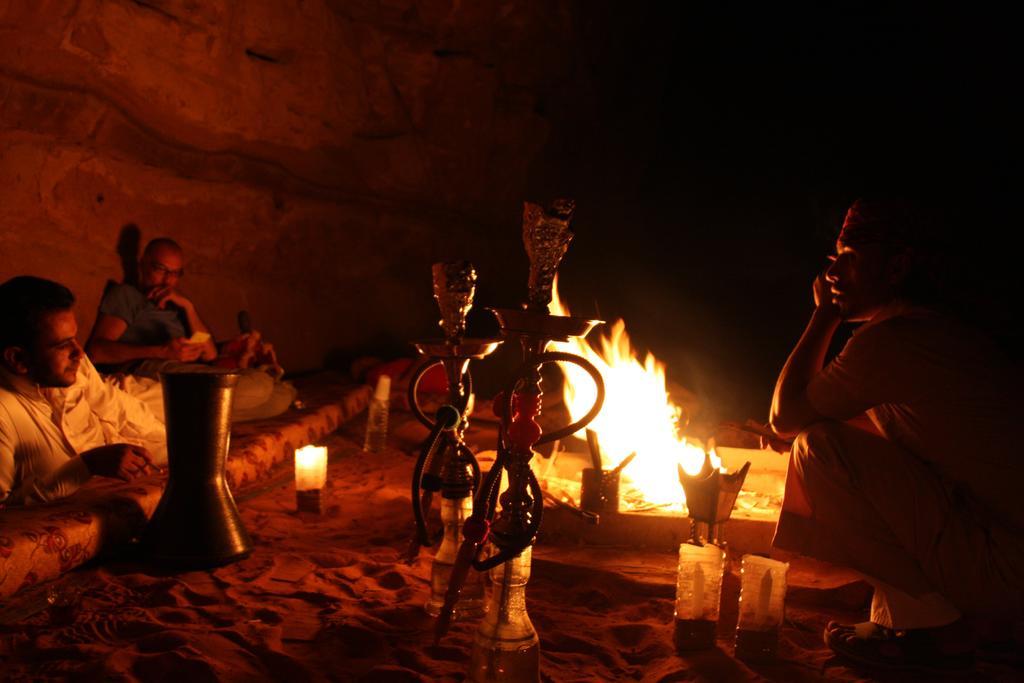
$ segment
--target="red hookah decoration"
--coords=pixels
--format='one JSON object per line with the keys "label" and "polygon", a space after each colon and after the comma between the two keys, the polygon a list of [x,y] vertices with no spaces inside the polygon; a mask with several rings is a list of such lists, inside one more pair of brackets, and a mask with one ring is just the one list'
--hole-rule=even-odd
{"label": "red hookah decoration", "polygon": [[513,447],[520,453],[530,453],[543,434],[542,429],[535,419],[540,413],[541,401],[541,396],[540,392],[522,393],[518,392],[513,395],[512,403],[514,416],[508,430],[509,439]]}

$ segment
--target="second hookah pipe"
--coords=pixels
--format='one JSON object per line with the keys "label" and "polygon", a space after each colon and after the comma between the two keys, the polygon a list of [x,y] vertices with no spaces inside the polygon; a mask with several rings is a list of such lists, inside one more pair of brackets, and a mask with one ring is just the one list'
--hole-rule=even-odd
{"label": "second hookah pipe", "polygon": [[[435,628],[435,640],[439,641],[447,631],[461,590],[471,568],[483,572],[517,557],[535,541],[542,519],[543,497],[540,485],[530,466],[536,446],[569,436],[585,428],[599,413],[604,401],[604,386],[599,370],[585,359],[570,353],[545,351],[550,341],[586,336],[601,321],[550,315],[548,310],[557,269],[573,236],[567,225],[575,207],[571,200],[558,200],[546,209],[528,202],[524,207],[523,239],[530,262],[529,301],[520,309],[489,309],[497,316],[505,340],[518,339],[522,347],[524,361],[505,390],[494,399],[495,411],[500,420],[497,458],[476,492],[472,513],[463,526],[463,540],[454,564],[444,605]],[[596,399],[591,409],[577,422],[545,434],[536,419],[540,413],[543,394],[541,368],[546,363],[573,363],[591,375],[596,387]],[[508,489],[500,496],[501,512],[495,516],[503,470],[508,473]],[[488,557],[480,557],[488,540],[497,551]]]}
{"label": "second hookah pipe", "polygon": [[[432,534],[428,528],[427,517],[434,494],[440,492],[443,498],[456,500],[470,496],[480,487],[480,469],[475,456],[462,439],[468,422],[469,403],[472,392],[472,379],[468,369],[470,360],[486,357],[501,344],[501,340],[465,338],[466,319],[473,302],[477,277],[475,269],[470,262],[460,261],[433,264],[432,268],[434,295],[441,312],[440,326],[444,333],[444,340],[434,339],[413,342],[415,349],[427,359],[418,367],[409,384],[408,404],[416,418],[430,430],[415,466],[412,481],[412,504],[416,530],[409,551],[409,560],[414,560],[421,546],[433,546],[440,540],[442,533]],[[423,376],[439,363],[444,367],[448,388],[448,402],[439,408],[432,419],[423,412],[418,399],[418,389]]]}

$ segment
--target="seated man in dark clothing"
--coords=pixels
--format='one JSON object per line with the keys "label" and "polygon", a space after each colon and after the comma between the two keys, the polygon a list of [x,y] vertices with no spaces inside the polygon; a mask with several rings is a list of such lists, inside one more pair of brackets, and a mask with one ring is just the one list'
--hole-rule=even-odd
{"label": "seated man in dark clothing", "polygon": [[[177,287],[184,273],[184,252],[176,242],[168,238],[157,238],[147,243],[140,260],[138,287],[129,283],[113,285],[105,292],[86,351],[101,370],[130,376],[119,383],[125,390],[147,402],[154,411],[162,413],[162,394],[156,381],[160,371],[170,366],[201,362],[237,366],[234,358],[218,358],[218,350],[192,302]],[[270,365],[260,368],[243,367],[234,394],[232,419],[237,421],[270,417],[286,410],[295,398],[295,389],[290,383],[279,381],[281,371],[274,358]],[[227,349],[248,348],[241,338],[228,343]]]}
{"label": "seated man in dark clothing", "polygon": [[[858,569],[875,588],[869,623],[847,626],[831,623],[825,631],[825,642],[836,652],[859,662],[896,669],[916,669],[927,672],[970,669],[976,637],[1010,640],[1005,627],[1024,617],[1024,507],[1019,500],[1024,468],[1018,434],[1022,405],[1013,370],[990,340],[943,311],[935,278],[942,246],[930,224],[904,203],[859,201],[848,211],[832,263],[813,283],[815,312],[777,379],[771,414],[772,428],[782,436],[794,437],[782,514],[776,532],[774,546]],[[825,362],[832,336],[843,321],[863,323],[834,360]],[[845,422],[866,413],[874,427],[870,433]]]}

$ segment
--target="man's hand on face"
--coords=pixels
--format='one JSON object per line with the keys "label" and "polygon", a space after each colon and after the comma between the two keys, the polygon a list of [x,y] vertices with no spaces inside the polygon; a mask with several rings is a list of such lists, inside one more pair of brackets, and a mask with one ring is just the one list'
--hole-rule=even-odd
{"label": "man's hand on face", "polygon": [[158,287],[149,292],[148,297],[159,309],[165,309],[168,303],[172,304],[185,310],[191,306],[191,301],[172,287]]}
{"label": "man's hand on face", "polygon": [[95,475],[121,479],[127,482],[142,475],[158,472],[159,468],[153,463],[151,456],[145,447],[123,443],[101,446],[82,453],[80,457],[85,463],[91,474]]}
{"label": "man's hand on face", "polygon": [[164,358],[181,362],[192,362],[200,358],[205,347],[205,344],[197,344],[189,343],[185,338],[175,338],[164,344]]}
{"label": "man's hand on face", "polygon": [[819,313],[831,316],[837,319],[841,317],[840,309],[833,301],[831,289],[831,285],[826,276],[828,269],[819,274],[814,281],[812,289],[815,306]]}

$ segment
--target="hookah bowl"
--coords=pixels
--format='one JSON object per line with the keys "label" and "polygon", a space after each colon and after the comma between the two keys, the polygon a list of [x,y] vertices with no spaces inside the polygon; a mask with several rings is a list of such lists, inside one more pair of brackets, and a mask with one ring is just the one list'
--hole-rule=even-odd
{"label": "hookah bowl", "polygon": [[[475,290],[476,274],[472,264],[463,261],[433,264],[434,294],[442,314],[440,323],[446,338],[415,341],[412,345],[425,359],[415,372],[409,384],[408,402],[414,415],[430,432],[414,467],[411,496],[416,529],[408,553],[410,563],[415,558],[421,546],[433,546],[441,542],[431,567],[431,596],[425,606],[427,613],[437,617],[443,604],[464,521],[472,512],[473,494],[479,487],[481,475],[478,461],[464,441],[472,392],[472,379],[469,369],[470,360],[484,358],[494,352],[503,341],[498,339],[464,339],[465,323]],[[419,385],[425,374],[439,364],[443,366],[448,384],[448,401],[438,409],[433,418],[426,414],[419,403]],[[479,581],[467,587],[454,609],[459,617],[478,616],[484,612],[483,585]],[[441,533],[432,533],[427,524],[427,517],[435,493],[441,493]]]}

